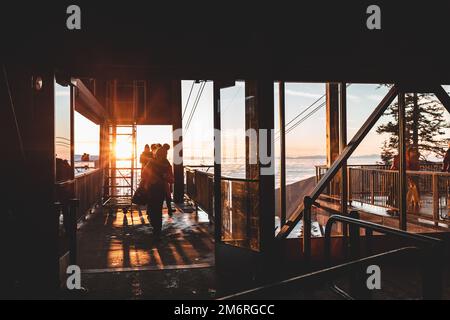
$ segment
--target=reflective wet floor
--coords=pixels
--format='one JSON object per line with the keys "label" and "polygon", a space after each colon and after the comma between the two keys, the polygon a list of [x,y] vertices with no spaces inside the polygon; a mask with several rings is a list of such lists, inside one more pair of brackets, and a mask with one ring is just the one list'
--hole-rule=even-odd
{"label": "reflective wet floor", "polygon": [[87,220],[79,227],[78,235],[78,264],[85,273],[98,273],[143,270],[168,270],[188,268],[202,268],[214,266],[214,252],[213,225],[209,223],[208,217],[203,211],[185,210],[184,212],[177,208],[172,217],[168,216],[166,207],[163,213],[163,228],[161,237],[159,241],[153,237],[153,231],[144,208],[140,210],[134,210],[125,214],[122,210],[101,210],[89,216]]}

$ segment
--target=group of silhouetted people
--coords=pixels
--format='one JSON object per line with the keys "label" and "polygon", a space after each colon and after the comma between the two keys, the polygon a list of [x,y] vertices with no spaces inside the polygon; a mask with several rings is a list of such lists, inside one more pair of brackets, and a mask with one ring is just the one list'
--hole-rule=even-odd
{"label": "group of silhouetted people", "polygon": [[162,218],[163,202],[166,201],[169,216],[173,216],[171,202],[172,185],[174,182],[174,177],[172,167],[167,158],[169,148],[171,147],[167,144],[152,144],[151,147],[147,144],[144,149],[140,157],[140,162],[142,167],[141,176],[141,185],[144,189],[147,195],[148,202],[147,207],[147,213],[151,224],[153,228],[154,235],[157,239],[160,237],[162,226]]}

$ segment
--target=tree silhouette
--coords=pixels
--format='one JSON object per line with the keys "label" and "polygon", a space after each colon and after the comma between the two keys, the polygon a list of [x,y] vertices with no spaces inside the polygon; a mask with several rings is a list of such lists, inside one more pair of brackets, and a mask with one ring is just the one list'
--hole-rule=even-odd
{"label": "tree silhouette", "polygon": [[[446,139],[444,139],[445,129],[450,127],[449,123],[445,120],[444,114],[445,110],[433,94],[412,93],[414,94],[405,94],[405,109],[406,123],[405,138],[407,147],[415,147],[419,150],[422,160],[426,160],[431,155],[441,157],[445,154]],[[389,136],[383,143],[381,155],[383,162],[390,163],[397,152],[398,148],[398,100],[389,107],[384,115],[386,117],[390,117],[389,121],[379,126],[376,131],[379,134],[387,133]]]}

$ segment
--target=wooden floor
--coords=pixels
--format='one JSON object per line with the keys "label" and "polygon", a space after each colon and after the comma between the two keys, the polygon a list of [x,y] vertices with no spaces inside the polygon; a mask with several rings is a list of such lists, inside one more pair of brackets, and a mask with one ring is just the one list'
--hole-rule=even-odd
{"label": "wooden floor", "polygon": [[209,223],[207,215],[200,210],[197,216],[196,211],[184,212],[177,209],[172,218],[168,217],[166,209],[164,209],[163,218],[163,229],[160,241],[154,241],[152,231],[145,210],[134,210],[126,215],[120,210],[114,213],[107,210],[100,210],[91,216],[79,227],[78,236],[78,263],[84,273],[96,273],[141,270],[161,270],[170,269],[208,267],[214,265],[214,245],[212,225]]}

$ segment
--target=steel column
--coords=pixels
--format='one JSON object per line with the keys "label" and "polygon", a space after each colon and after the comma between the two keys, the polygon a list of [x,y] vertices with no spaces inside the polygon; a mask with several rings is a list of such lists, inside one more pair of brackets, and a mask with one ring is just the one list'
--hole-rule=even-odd
{"label": "steel column", "polygon": [[[341,154],[347,145],[347,100],[346,83],[340,83],[340,96],[339,111],[340,133],[339,132],[340,140],[340,144],[339,147]],[[341,213],[346,216],[348,209],[348,185],[347,164],[347,160],[345,160],[342,165],[341,174]]]}
{"label": "steel column", "polygon": [[280,199],[280,231],[282,226],[286,223],[286,143],[285,112],[285,84],[282,80],[279,83],[279,123],[280,129],[279,133],[280,137],[280,193],[279,191]]}
{"label": "steel column", "polygon": [[406,150],[405,131],[406,127],[405,104],[405,92],[399,92],[398,97],[398,121],[399,125],[398,142],[399,168],[399,188],[398,193],[400,198],[399,201],[399,228],[406,231],[407,227],[407,209],[406,194],[407,190],[406,175],[407,166],[406,159]]}

